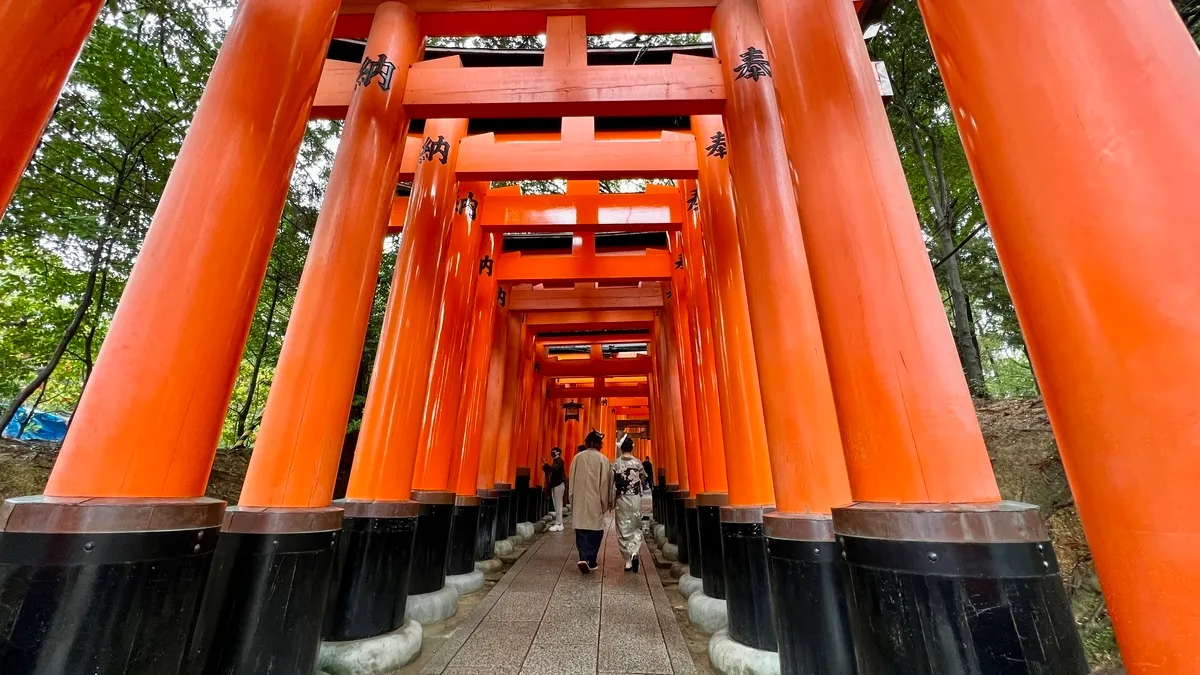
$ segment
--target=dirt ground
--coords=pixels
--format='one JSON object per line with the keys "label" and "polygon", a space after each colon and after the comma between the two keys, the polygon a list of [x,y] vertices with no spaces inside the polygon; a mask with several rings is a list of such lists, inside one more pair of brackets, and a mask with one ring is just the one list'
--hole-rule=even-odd
{"label": "dirt ground", "polygon": [[[997,478],[1004,498],[1032,503],[1040,507],[1046,517],[1074,609],[1092,664],[1106,675],[1119,674],[1120,659],[1091,558],[1041,399],[1028,398],[977,402],[977,410]],[[0,498],[41,493],[58,451],[55,444],[17,442],[5,439],[0,440]],[[210,480],[208,494],[235,504],[248,463],[248,455],[219,451]],[[686,604],[669,574],[662,578],[700,673],[709,672],[706,637],[693,630],[687,618]],[[454,630],[452,625],[442,627],[429,626],[430,638],[443,638]]]}

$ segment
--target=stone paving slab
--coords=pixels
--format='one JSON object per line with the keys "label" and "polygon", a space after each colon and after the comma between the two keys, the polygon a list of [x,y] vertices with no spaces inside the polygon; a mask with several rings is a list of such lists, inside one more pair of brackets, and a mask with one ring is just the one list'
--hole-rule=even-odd
{"label": "stone paving slab", "polygon": [[666,595],[654,569],[650,552],[644,546],[640,555],[645,564],[638,574],[626,573],[611,521],[601,549],[600,570],[584,576],[577,570],[573,531],[569,528],[560,533],[546,533],[528,549],[422,670],[421,675],[693,675],[696,671]]}

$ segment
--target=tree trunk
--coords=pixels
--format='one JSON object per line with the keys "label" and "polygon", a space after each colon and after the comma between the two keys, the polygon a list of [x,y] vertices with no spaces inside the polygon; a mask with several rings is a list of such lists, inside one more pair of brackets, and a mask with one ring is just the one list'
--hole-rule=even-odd
{"label": "tree trunk", "polygon": [[[951,202],[947,183],[941,159],[941,150],[936,136],[924,128],[915,118],[910,109],[901,106],[913,145],[914,152],[920,163],[926,183],[926,188],[934,214],[933,234],[938,244],[942,259],[938,265],[946,267],[946,276],[953,317],[953,333],[961,364],[972,396],[983,399],[988,396],[968,298],[963,286],[957,262],[957,253],[954,239],[955,227],[955,210]],[[932,168],[925,151],[922,136],[929,140],[933,161]]]}
{"label": "tree trunk", "polygon": [[31,395],[48,380],[59,364],[71,341],[75,338],[92,303],[104,250],[108,242],[102,239],[96,246],[91,259],[89,273],[83,296],[72,320],[64,332],[55,350],[46,364],[38,372],[30,383],[17,394],[0,420],[0,429],[6,428],[15,416],[18,410]]}
{"label": "tree trunk", "polygon": [[942,255],[953,316],[953,332],[956,345],[971,394],[978,399],[988,397],[979,351],[977,346],[969,299],[963,286],[958,266],[956,253],[951,253],[955,247],[951,226],[942,226],[937,228],[938,240]]}
{"label": "tree trunk", "polygon": [[271,330],[281,290],[281,285],[278,280],[274,278],[274,287],[259,348],[256,352],[245,401],[238,412],[235,432],[237,439],[236,448],[246,447],[246,442],[248,434],[248,419],[253,407],[253,403],[266,350],[269,344]]}
{"label": "tree trunk", "polygon": [[48,382],[48,379],[39,389],[38,396],[30,407],[28,412],[19,426],[15,439],[20,440],[32,419],[45,395]]}

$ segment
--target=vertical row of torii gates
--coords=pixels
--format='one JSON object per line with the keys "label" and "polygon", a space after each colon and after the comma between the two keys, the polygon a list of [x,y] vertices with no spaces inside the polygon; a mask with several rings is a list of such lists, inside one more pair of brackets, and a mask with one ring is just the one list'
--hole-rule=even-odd
{"label": "vertical row of torii gates", "polygon": [[[1042,520],[1034,507],[1000,500],[860,29],[873,3],[829,0],[242,0],[44,495],[7,501],[0,526],[0,671],[6,675],[311,672],[318,641],[376,637],[402,625],[407,594],[434,591],[542,510],[540,461],[551,444],[572,448],[584,428],[640,424],[661,477],[656,513],[711,595],[727,599],[731,637],[745,646],[778,650],[785,673],[1085,674],[1083,651]],[[1129,673],[1193,675],[1200,671],[1200,523],[1194,516],[1200,471],[1200,236],[1193,193],[1200,177],[1200,56],[1168,0],[919,0],[1042,389]],[[310,116],[345,116],[345,127],[239,506],[202,497],[304,127]],[[0,203],[7,204],[102,0],[0,1]],[[330,501],[387,229],[405,229],[346,500]],[[586,34],[712,32],[716,57],[677,55],[671,64],[589,65]],[[467,68],[456,58],[422,60],[425,37],[544,33],[543,65]],[[561,118],[551,132],[470,134],[468,120]],[[686,128],[610,130],[595,121],[612,117],[689,118]],[[566,196],[528,196],[490,181],[567,178]],[[674,179],[636,195],[598,195],[598,179]],[[504,233],[571,233],[571,250],[539,251]],[[361,63],[326,61],[332,37],[367,40]],[[410,196],[397,202],[397,180],[413,182]]]}

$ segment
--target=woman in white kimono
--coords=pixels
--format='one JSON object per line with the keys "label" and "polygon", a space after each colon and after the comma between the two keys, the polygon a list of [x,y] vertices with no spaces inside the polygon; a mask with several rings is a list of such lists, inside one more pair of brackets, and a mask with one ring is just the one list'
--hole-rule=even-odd
{"label": "woman in white kimono", "polygon": [[642,520],[642,491],[645,479],[645,471],[641,461],[632,455],[634,446],[633,439],[626,435],[618,445],[620,456],[612,463],[615,512],[618,543],[625,561],[625,571],[637,573],[639,569],[638,553],[643,543]]}

